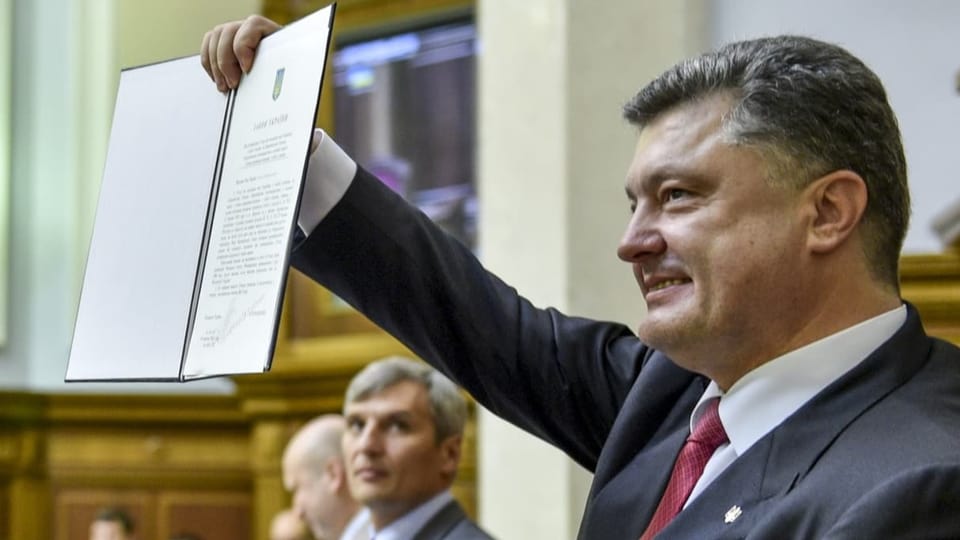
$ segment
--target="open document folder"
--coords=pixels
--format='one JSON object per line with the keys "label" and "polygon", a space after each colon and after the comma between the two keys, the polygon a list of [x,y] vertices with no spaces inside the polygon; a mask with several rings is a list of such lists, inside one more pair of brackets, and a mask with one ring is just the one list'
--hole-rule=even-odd
{"label": "open document folder", "polygon": [[66,381],[123,380],[177,381],[230,374],[268,371],[274,349],[297,212],[311,142],[335,8],[331,5],[280,30],[261,41],[253,67],[235,91],[221,95],[201,67],[199,55],[124,70],[121,74],[99,200],[66,375]]}

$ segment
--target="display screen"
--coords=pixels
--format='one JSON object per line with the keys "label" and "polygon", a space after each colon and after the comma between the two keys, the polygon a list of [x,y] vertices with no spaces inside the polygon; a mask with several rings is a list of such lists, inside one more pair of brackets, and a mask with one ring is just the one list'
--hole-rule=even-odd
{"label": "display screen", "polygon": [[336,140],[357,162],[415,205],[471,249],[476,248],[477,212],[475,173],[476,31],[473,22],[456,22],[347,44],[334,51],[335,96],[334,127]]}

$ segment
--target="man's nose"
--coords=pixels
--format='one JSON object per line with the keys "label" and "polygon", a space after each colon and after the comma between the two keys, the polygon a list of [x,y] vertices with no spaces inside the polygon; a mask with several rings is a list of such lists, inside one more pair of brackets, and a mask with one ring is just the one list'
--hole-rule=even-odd
{"label": "man's nose", "polygon": [[369,424],[363,427],[365,428],[356,436],[356,444],[358,449],[366,453],[377,453],[381,451],[383,442],[380,431],[375,425]]}
{"label": "man's nose", "polygon": [[651,217],[645,214],[638,208],[633,214],[622,237],[617,250],[618,257],[625,262],[634,263],[640,262],[645,258],[662,255],[666,249],[666,242],[660,231],[655,225]]}

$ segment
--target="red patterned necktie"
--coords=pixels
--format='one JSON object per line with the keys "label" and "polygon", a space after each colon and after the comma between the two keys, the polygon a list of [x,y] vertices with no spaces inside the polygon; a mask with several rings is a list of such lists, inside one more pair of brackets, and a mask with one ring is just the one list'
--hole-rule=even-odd
{"label": "red patterned necktie", "polygon": [[687,439],[678,456],[665,491],[651,520],[640,540],[651,540],[679,513],[701,475],[707,462],[718,447],[728,441],[718,413],[719,398],[714,398],[709,402],[691,434]]}

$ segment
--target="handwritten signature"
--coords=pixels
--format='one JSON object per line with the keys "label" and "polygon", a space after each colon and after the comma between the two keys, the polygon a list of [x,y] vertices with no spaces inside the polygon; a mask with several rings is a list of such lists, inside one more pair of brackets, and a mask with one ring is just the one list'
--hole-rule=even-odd
{"label": "handwritten signature", "polygon": [[238,327],[251,316],[261,316],[265,314],[267,310],[260,308],[265,298],[265,294],[261,294],[248,308],[238,311],[236,308],[236,298],[231,298],[230,304],[219,327],[214,332],[214,344],[221,343],[231,336]]}

